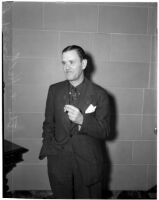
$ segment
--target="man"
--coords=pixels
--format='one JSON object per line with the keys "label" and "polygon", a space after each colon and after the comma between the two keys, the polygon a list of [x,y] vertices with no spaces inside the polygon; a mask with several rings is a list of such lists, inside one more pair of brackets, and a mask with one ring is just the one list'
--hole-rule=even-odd
{"label": "man", "polygon": [[68,198],[101,198],[102,176],[104,163],[104,159],[100,141],[104,141],[107,137],[109,132],[109,110],[108,97],[104,89],[92,83],[86,78],[84,76],[84,70],[87,65],[87,61],[85,53],[81,47],[74,45],[65,48],[62,52],[62,62],[66,79],[65,81],[51,85],[48,92],[45,114],[45,120],[43,124],[43,144],[39,158],[42,159],[47,156],[48,164],[48,174],[51,187],[55,198],[65,199]]}

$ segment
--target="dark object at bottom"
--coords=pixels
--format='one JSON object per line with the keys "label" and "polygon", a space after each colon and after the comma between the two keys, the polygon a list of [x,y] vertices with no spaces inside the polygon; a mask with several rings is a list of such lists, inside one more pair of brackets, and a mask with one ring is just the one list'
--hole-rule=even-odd
{"label": "dark object at bottom", "polygon": [[25,148],[11,142],[6,140],[4,140],[3,145],[3,197],[6,198],[12,194],[8,193],[9,189],[9,186],[7,184],[8,182],[7,175],[15,166],[16,168],[16,164],[23,161],[23,153],[25,153],[29,150]]}
{"label": "dark object at bottom", "polygon": [[120,199],[156,199],[157,197],[157,187],[155,184],[155,186],[146,191],[123,191],[119,194],[117,198]]}
{"label": "dark object at bottom", "polygon": [[[107,195],[105,190],[105,195],[101,198],[104,199],[156,199],[157,197],[156,191],[154,187],[147,191],[107,191]],[[31,191],[16,191],[8,192],[8,198],[14,198],[37,199],[54,199],[54,197],[51,190],[33,190]]]}
{"label": "dark object at bottom", "polygon": [[149,199],[149,198],[148,194],[144,191],[123,191],[118,195],[118,199]]}

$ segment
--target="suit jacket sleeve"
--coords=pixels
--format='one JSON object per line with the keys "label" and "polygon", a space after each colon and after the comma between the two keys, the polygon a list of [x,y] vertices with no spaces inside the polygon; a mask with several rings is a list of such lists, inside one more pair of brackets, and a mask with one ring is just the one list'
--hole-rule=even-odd
{"label": "suit jacket sleeve", "polygon": [[43,133],[42,135],[44,139],[44,141],[51,142],[51,141],[53,138],[55,129],[54,116],[54,102],[53,93],[53,89],[52,87],[54,86],[50,86],[48,92],[46,103],[45,114],[45,121],[43,123]]}
{"label": "suit jacket sleeve", "polygon": [[110,130],[109,125],[109,114],[110,116],[109,110],[109,106],[108,97],[106,93],[105,92],[101,92],[98,97],[97,107],[96,108],[95,112],[89,114],[85,114],[84,112],[84,117],[83,124],[82,124],[80,132],[89,136],[91,136],[100,139],[106,139],[109,134]]}

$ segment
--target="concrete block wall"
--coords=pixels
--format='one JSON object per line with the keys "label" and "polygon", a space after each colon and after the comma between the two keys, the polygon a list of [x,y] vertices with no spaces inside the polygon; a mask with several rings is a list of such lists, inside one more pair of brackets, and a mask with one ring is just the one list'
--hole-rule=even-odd
{"label": "concrete block wall", "polygon": [[[47,175],[46,160],[39,161],[38,156],[41,145],[42,123],[44,119],[44,114],[47,91],[50,84],[63,80],[64,78],[61,62],[61,50],[68,45],[73,44],[81,45],[92,56],[95,69],[92,75],[92,80],[106,89],[112,97],[116,107],[116,136],[106,143],[111,163],[110,181],[109,185],[111,190],[146,190],[156,184],[156,136],[153,131],[156,126],[157,110],[156,106],[157,76],[157,3],[82,3],[20,2],[10,2],[10,8],[3,13],[3,23],[9,22],[8,29],[4,31],[4,35],[8,35],[9,40],[5,41],[7,50],[4,56],[4,80],[6,85],[4,98],[5,102],[4,112],[5,138],[25,147],[30,150],[24,156],[24,161],[18,164],[8,176],[9,182],[10,190],[41,190],[50,189]],[[6,6],[5,1],[2,5]]]}

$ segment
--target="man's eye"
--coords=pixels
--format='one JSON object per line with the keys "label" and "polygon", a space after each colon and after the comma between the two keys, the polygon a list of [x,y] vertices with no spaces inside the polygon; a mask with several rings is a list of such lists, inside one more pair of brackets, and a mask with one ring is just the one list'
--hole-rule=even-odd
{"label": "man's eye", "polygon": [[70,61],[70,64],[73,64],[73,61]]}

